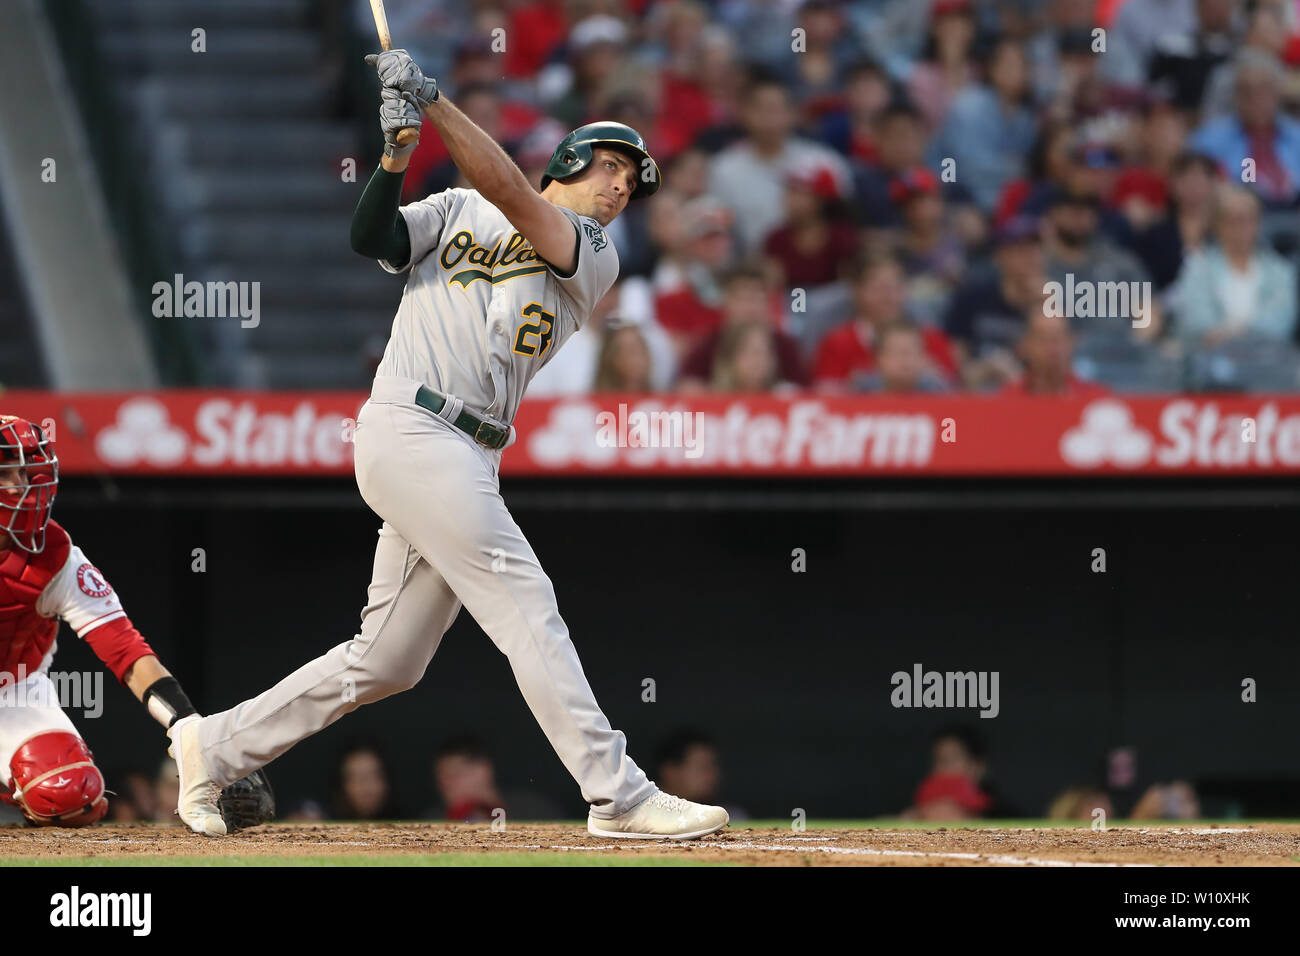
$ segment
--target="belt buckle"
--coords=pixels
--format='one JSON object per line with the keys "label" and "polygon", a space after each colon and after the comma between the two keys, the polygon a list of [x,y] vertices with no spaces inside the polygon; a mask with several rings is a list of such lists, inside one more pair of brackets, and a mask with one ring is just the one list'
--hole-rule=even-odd
{"label": "belt buckle", "polygon": [[486,421],[480,421],[474,436],[475,441],[485,446],[496,450],[503,446],[508,437],[508,430]]}

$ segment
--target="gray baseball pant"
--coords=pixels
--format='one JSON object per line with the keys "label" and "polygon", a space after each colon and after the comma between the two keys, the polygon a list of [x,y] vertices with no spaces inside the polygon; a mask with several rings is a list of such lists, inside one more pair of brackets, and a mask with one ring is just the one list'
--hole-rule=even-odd
{"label": "gray baseball pant", "polygon": [[552,585],[500,495],[497,468],[501,457],[413,401],[419,382],[385,377],[377,379],[355,428],[355,471],[362,498],[383,519],[360,633],[303,666],[260,695],[200,721],[200,743],[207,770],[221,787],[241,778],[359,706],[415,686],[463,604],[507,659],[528,706],[597,817],[612,817],[634,807],[654,792],[655,786],[627,754],[625,734],[612,728],[596,701],[560,613]]}

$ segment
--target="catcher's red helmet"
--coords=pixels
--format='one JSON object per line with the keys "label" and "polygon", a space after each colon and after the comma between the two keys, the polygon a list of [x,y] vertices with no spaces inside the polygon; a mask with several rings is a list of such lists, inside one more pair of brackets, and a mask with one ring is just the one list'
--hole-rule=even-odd
{"label": "catcher's red helmet", "polygon": [[47,437],[40,426],[16,416],[0,416],[0,531],[6,532],[18,547],[31,553],[40,553],[44,547],[46,530],[58,485],[58,460],[54,450],[54,442]]}

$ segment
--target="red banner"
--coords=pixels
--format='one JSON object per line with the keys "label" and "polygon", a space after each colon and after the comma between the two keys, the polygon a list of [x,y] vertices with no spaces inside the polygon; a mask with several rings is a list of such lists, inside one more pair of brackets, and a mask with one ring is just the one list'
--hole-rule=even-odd
{"label": "red banner", "polygon": [[[900,398],[799,396],[719,397],[607,396],[525,402],[516,421],[517,441],[503,453],[503,475],[887,475],[1056,476],[1146,474],[1254,475],[1300,473],[1300,396],[1201,396],[1113,397],[1089,400],[969,396]],[[53,432],[64,474],[291,475],[342,475],[352,473],[352,425],[366,395],[358,392],[252,392],[172,390],[134,393],[63,393],[11,391],[4,394],[2,411],[40,422]]]}

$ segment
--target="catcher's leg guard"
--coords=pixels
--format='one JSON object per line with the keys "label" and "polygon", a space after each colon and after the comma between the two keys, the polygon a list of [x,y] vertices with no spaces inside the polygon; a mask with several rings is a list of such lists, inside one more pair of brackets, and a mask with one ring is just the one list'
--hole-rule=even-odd
{"label": "catcher's leg guard", "polygon": [[11,761],[9,787],[15,801],[30,821],[42,826],[82,826],[98,821],[108,812],[104,779],[84,741],[76,734],[65,731],[47,731],[32,736],[17,748]]}

